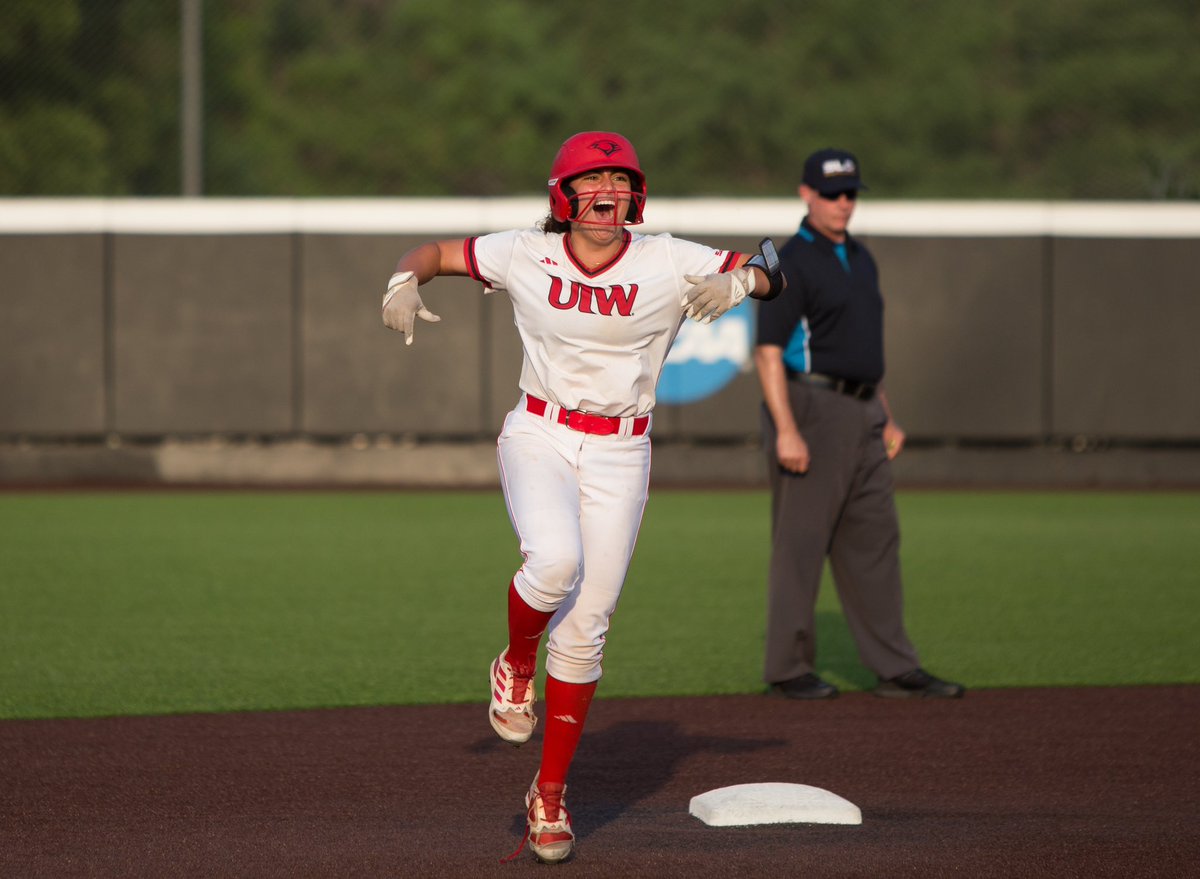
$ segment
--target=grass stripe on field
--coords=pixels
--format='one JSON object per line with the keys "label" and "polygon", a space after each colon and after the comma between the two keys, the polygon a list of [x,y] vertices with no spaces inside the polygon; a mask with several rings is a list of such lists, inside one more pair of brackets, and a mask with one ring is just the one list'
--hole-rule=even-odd
{"label": "grass stripe on field", "polygon": [[[482,700],[486,665],[505,642],[505,587],[520,558],[499,493],[102,493],[0,494],[0,717],[82,716]],[[1200,494],[921,492],[900,495],[909,630],[928,668],[976,687],[1200,682]],[[627,584],[610,633],[601,696],[757,692],[760,687],[768,497],[763,491],[714,493],[656,491],[651,499]],[[870,687],[873,679],[858,663],[829,582],[819,603],[819,671],[847,689]]]}

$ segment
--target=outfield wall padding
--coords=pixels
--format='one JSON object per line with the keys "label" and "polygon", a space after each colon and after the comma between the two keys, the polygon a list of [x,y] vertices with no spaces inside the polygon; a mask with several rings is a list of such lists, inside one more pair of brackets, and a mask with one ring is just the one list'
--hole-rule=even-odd
{"label": "outfield wall padding", "polygon": [[107,410],[109,391],[106,359],[111,340],[106,293],[107,282],[106,237],[100,234],[60,235],[0,235],[0,434],[34,435],[98,434],[110,427]]}
{"label": "outfield wall padding", "polygon": [[107,431],[123,434],[272,433],[294,431],[295,281],[293,274],[294,239],[284,235],[241,236],[237,235],[175,236],[116,235],[112,242],[112,323],[110,343],[113,353],[112,415]]}
{"label": "outfield wall padding", "polygon": [[1200,438],[1200,279],[1200,240],[1066,239],[1054,242],[1052,313],[1048,321],[1053,341],[1051,409],[1047,432],[1147,440],[1180,440]]}
{"label": "outfield wall padding", "polygon": [[[519,394],[520,347],[506,296],[487,296],[469,279],[441,279],[421,291],[440,324],[418,323],[411,348],[378,320],[383,287],[401,253],[423,240],[472,234],[448,229],[455,216],[434,213],[429,230],[384,222],[351,231],[274,217],[260,228],[156,227],[157,219],[113,225],[100,212],[93,227],[0,231],[0,440],[33,442],[101,436],[142,439],[207,436],[337,439],[359,434],[413,441],[474,441],[494,435]],[[1199,349],[1193,342],[1200,315],[1195,266],[1200,236],[1186,220],[1181,234],[1162,224],[1150,238],[1093,234],[1086,226],[1090,213],[1072,208],[1075,225],[1063,231],[1051,222],[1002,234],[956,234],[951,220],[937,227],[885,222],[861,232],[879,262],[886,302],[887,391],[894,411],[914,442],[932,444],[1116,442],[1200,446]],[[659,405],[654,435],[670,442],[754,443],[760,435],[760,392],[750,365],[713,396],[687,405]],[[720,247],[751,251],[760,237],[743,229],[729,234],[706,229],[679,235]],[[770,232],[801,211],[790,205],[762,225]],[[1154,211],[1140,218],[1179,215]]]}

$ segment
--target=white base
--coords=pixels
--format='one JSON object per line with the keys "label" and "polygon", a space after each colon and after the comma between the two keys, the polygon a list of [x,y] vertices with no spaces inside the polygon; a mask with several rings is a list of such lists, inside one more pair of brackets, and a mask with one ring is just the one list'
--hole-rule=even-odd
{"label": "white base", "polygon": [[709,826],[736,826],[783,823],[862,824],[861,810],[849,801],[826,790],[808,785],[784,783],[757,783],[736,785],[712,790],[692,798],[689,808],[690,813]]}

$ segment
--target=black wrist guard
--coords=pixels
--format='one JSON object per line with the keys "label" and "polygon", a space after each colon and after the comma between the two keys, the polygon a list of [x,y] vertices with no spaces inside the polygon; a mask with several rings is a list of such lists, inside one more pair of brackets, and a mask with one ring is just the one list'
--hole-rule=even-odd
{"label": "black wrist guard", "polygon": [[783,289],[784,283],[779,258],[771,238],[765,238],[760,241],[760,252],[747,261],[744,266],[761,269],[767,276],[770,283],[765,295],[754,295],[757,299],[768,300],[776,298]]}

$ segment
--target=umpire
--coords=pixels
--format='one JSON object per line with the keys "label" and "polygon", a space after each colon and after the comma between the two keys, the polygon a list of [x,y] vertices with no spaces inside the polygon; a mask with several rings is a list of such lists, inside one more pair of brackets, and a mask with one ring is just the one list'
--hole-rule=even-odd
{"label": "umpire", "polygon": [[875,262],[865,246],[847,233],[862,183],[856,158],[845,150],[823,149],[806,158],[799,193],[809,209],[798,231],[781,250],[786,292],[773,301],[759,303],[755,362],[764,395],[764,435],[772,499],[772,535],[764,677],[770,694],[799,700],[836,697],[838,689],[815,674],[815,606],[826,555],[860,659],[878,678],[875,694],[890,697],[962,697],[964,686],[938,679],[922,669],[904,625],[898,526],[890,461],[903,449],[905,434],[893,420],[880,383],[884,374],[883,305]]}

